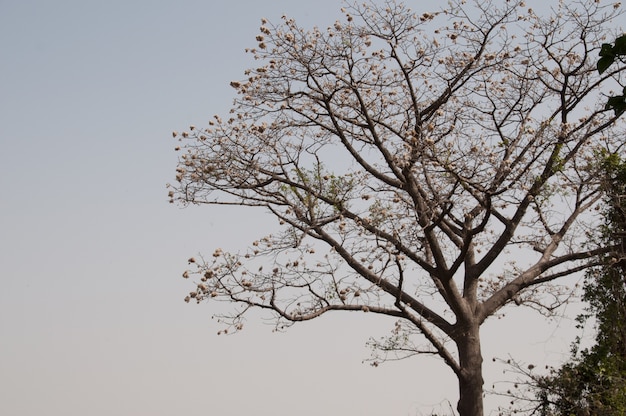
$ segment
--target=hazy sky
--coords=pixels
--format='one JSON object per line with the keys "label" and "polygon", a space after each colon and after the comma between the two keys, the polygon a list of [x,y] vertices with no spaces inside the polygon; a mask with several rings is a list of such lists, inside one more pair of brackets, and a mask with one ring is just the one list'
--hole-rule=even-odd
{"label": "hazy sky", "polygon": [[[189,305],[182,302],[192,284],[180,277],[190,256],[212,252],[217,247],[235,250],[272,227],[274,221],[260,212],[198,208],[181,209],[167,203],[166,182],[173,180],[176,158],[171,131],[204,125],[214,113],[226,113],[235,94],[228,81],[241,78],[245,68],[255,65],[242,49],[254,45],[261,16],[275,21],[285,12],[306,26],[331,24],[340,13],[336,0],[297,1],[85,0],[0,0],[0,414],[21,416],[254,415],[282,416],[419,415],[456,406],[456,380],[443,364],[433,359],[413,359],[372,368],[361,361],[367,357],[366,338],[388,333],[394,322],[360,314],[329,316],[276,335],[260,320],[247,323],[247,330],[235,336],[216,336],[218,328],[211,320],[212,304]],[[504,378],[501,367],[492,367],[491,357],[507,358],[509,353],[527,360],[557,359],[566,355],[572,321],[558,320],[535,330],[543,321],[524,311],[501,320],[493,319],[484,328],[487,387]]]}

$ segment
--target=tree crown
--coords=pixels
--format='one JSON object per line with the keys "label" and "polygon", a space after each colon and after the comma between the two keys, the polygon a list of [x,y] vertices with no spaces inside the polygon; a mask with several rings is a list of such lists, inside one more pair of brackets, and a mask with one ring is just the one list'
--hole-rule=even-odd
{"label": "tree crown", "polygon": [[[186,300],[216,299],[234,303],[233,313],[220,316],[229,329],[241,329],[246,312],[257,307],[273,312],[278,328],[337,310],[377,313],[399,318],[391,337],[374,343],[383,353],[401,357],[419,352],[438,353],[458,375],[463,375],[461,358],[447,347],[511,301],[550,311],[567,299],[561,291],[538,288],[591,266],[606,248],[587,244],[599,217],[592,212],[603,196],[594,155],[600,150],[614,151],[624,133],[615,113],[606,109],[598,90],[623,80],[624,64],[600,75],[595,64],[605,37],[603,25],[618,15],[618,9],[595,2],[560,3],[552,16],[539,16],[519,2],[476,2],[472,10],[455,1],[445,10],[416,14],[403,4],[387,2],[344,7],[344,18],[327,28],[303,29],[286,16],[277,25],[264,20],[251,53],[259,65],[231,84],[238,94],[228,118],[215,117],[208,127],[177,134],[184,149],[169,197],[184,204],[220,204],[262,207],[278,220],[282,231],[261,238],[242,253],[226,253],[218,248],[209,259],[189,259],[196,268],[183,274],[197,276],[197,286]],[[412,343],[414,333],[426,337],[428,347]]]}

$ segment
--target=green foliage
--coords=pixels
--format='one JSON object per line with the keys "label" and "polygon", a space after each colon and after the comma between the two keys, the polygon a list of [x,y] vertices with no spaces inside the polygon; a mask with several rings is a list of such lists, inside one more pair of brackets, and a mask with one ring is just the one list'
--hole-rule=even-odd
{"label": "green foliage", "polygon": [[[597,69],[600,74],[604,73],[608,68],[618,60],[626,55],[626,35],[623,35],[617,38],[614,45],[606,43],[602,45],[600,53],[599,52],[600,58],[597,63]],[[626,111],[626,87],[623,88],[622,95],[613,96],[608,99],[606,106],[607,109],[613,109],[617,117]]]}
{"label": "green foliage", "polygon": [[[298,181],[299,187],[295,182],[291,185],[281,184],[281,192],[290,197],[293,196],[303,203],[312,212],[314,212],[316,217],[335,214],[343,209],[350,198],[355,186],[355,181],[352,175],[336,175],[326,171],[323,164],[317,163],[313,169],[295,168],[293,172]],[[333,208],[332,212],[325,212],[329,205]]]}
{"label": "green foliage", "polygon": [[616,117],[622,115],[626,110],[626,87],[624,87],[622,95],[614,96],[611,97],[607,100],[606,109],[614,109]]}
{"label": "green foliage", "polygon": [[600,74],[604,72],[621,56],[626,56],[626,35],[623,35],[617,38],[614,45],[608,44],[606,43],[602,45],[601,50],[599,54],[601,58],[600,59],[597,64],[597,68]]}
{"label": "green foliage", "polygon": [[540,393],[539,398],[542,403],[539,413],[543,416],[598,415],[613,416],[626,414],[626,381],[623,376],[623,368],[620,368],[620,360],[615,357],[605,357],[598,361],[599,355],[591,354],[566,364],[549,376],[539,380]]}

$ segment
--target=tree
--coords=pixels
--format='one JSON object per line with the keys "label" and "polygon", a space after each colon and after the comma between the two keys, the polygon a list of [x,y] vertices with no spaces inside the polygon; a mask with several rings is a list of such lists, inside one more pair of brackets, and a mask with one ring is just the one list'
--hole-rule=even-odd
{"label": "tree", "polygon": [[240,254],[217,249],[210,258],[188,259],[192,267],[182,275],[198,279],[186,301],[220,300],[232,304],[231,312],[219,315],[225,332],[240,330],[249,310],[268,310],[279,329],[335,311],[386,315],[396,322],[389,337],[373,341],[378,361],[424,353],[438,355],[459,379],[458,414],[465,416],[483,415],[483,385],[480,329],[485,320],[509,304],[524,304],[548,314],[568,298],[569,290],[558,285],[563,278],[598,264],[597,256],[610,248],[585,244],[599,217],[593,210],[603,196],[593,156],[600,149],[612,152],[622,134],[614,112],[605,109],[596,91],[624,77],[624,66],[599,76],[595,63],[603,37],[602,28],[618,15],[617,8],[593,2],[559,3],[552,16],[539,16],[519,2],[476,2],[472,9],[454,1],[446,10],[416,14],[403,5],[390,1],[380,4],[345,6],[345,17],[326,29],[305,30],[288,17],[275,25],[263,19],[255,48],[248,50],[261,65],[245,72],[246,79],[231,82],[238,94],[227,120],[216,116],[208,127],[175,134],[183,151],[170,194],[171,201],[186,204],[231,205],[261,208],[277,219],[281,231],[261,238]]}

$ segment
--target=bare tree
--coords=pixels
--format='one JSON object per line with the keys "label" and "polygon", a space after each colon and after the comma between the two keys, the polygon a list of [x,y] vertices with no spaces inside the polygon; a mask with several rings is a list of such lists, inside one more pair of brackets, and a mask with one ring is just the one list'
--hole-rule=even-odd
{"label": "bare tree", "polygon": [[256,309],[271,311],[279,328],[333,311],[357,311],[386,315],[397,321],[390,337],[374,342],[380,361],[424,353],[438,354],[459,379],[458,412],[464,416],[483,415],[483,386],[480,326],[508,303],[524,304],[548,313],[568,298],[569,291],[555,285],[559,279],[588,268],[609,248],[589,245],[586,237],[599,222],[593,211],[602,195],[593,162],[597,150],[611,151],[624,136],[613,111],[605,110],[606,97],[599,96],[624,78],[624,64],[598,75],[596,64],[606,25],[618,14],[618,8],[589,1],[559,2],[551,16],[538,16],[521,2],[480,1],[468,9],[461,0],[438,12],[415,14],[404,5],[390,1],[380,4],[345,6],[345,18],[326,29],[304,29],[285,16],[278,25],[263,20],[255,49],[248,50],[261,65],[245,72],[247,79],[231,82],[238,94],[228,120],[216,116],[208,127],[178,134],[183,152],[170,193],[172,203],[261,207],[279,220],[280,232],[260,238],[242,253],[227,253],[218,248],[209,259],[189,259],[193,267],[182,276],[197,278],[197,286],[185,300],[222,300],[232,304],[231,313],[219,316],[226,332],[241,329],[247,312]]}

